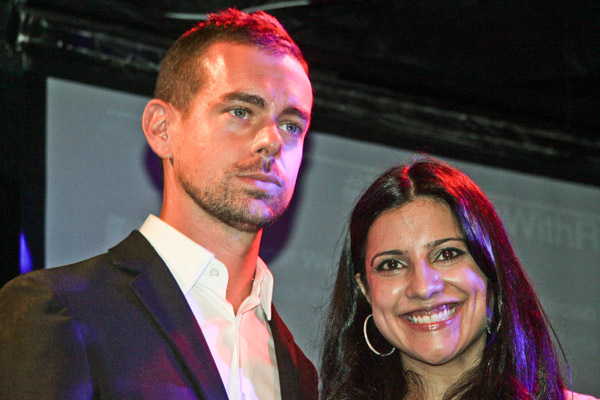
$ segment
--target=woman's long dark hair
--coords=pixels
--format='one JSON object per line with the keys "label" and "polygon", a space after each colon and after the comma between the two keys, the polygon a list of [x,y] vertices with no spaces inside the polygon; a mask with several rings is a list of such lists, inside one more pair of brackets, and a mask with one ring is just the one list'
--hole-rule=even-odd
{"label": "woman's long dark hair", "polygon": [[[364,248],[369,229],[378,216],[388,210],[400,207],[419,197],[432,198],[448,205],[466,240],[471,255],[488,279],[488,324],[490,331],[480,364],[465,374],[446,394],[445,399],[564,399],[562,376],[550,333],[551,327],[534,290],[516,256],[506,231],[493,206],[477,185],[462,172],[438,160],[427,158],[387,170],[371,185],[359,200],[353,211],[340,258],[339,267],[327,320],[321,366],[323,399],[403,399],[410,388],[419,389],[419,378],[413,374],[403,370],[398,350],[388,357],[376,356],[366,345],[363,334],[363,322],[372,310],[355,281],[356,272],[365,277]],[[382,338],[375,346],[381,352],[388,352],[392,346]],[[370,338],[373,342],[378,335],[376,331]]]}

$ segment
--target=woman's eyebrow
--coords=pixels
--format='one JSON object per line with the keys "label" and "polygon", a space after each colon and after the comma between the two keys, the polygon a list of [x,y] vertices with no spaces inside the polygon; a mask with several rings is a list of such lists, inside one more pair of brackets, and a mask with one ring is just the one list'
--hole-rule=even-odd
{"label": "woman's eyebrow", "polygon": [[447,238],[436,240],[427,244],[426,245],[427,248],[433,248],[438,246],[446,242],[451,241],[460,241],[466,244],[466,242],[464,238],[460,237],[449,237],[451,238]]}

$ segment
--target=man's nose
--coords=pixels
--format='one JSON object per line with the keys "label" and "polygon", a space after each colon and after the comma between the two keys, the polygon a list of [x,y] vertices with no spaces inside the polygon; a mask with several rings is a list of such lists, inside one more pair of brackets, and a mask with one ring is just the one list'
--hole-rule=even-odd
{"label": "man's nose", "polygon": [[410,282],[406,289],[406,297],[426,300],[432,297],[433,295],[442,291],[444,287],[444,283],[440,275],[439,271],[431,267],[427,261],[421,261],[414,265]]}
{"label": "man's nose", "polygon": [[252,143],[251,150],[252,154],[257,154],[264,158],[269,158],[275,156],[281,149],[283,140],[278,126],[276,122],[269,122],[260,128],[257,132]]}

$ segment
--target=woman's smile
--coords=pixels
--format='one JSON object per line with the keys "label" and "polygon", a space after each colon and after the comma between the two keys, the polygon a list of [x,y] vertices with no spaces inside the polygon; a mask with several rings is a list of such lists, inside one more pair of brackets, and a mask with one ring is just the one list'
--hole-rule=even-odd
{"label": "woman's smile", "polygon": [[408,313],[403,316],[409,323],[414,324],[427,324],[438,323],[446,321],[453,317],[455,314],[458,306],[455,302],[454,304],[446,304],[427,310],[419,311]]}

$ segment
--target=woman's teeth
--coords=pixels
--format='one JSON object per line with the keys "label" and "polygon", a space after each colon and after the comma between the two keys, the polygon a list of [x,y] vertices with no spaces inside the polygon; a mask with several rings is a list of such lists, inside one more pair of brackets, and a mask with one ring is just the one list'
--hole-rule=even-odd
{"label": "woman's teeth", "polygon": [[434,310],[425,311],[421,311],[409,314],[406,317],[409,322],[415,324],[424,324],[435,323],[447,320],[451,318],[455,313],[457,309],[457,305],[442,305],[444,306],[438,307]]}

